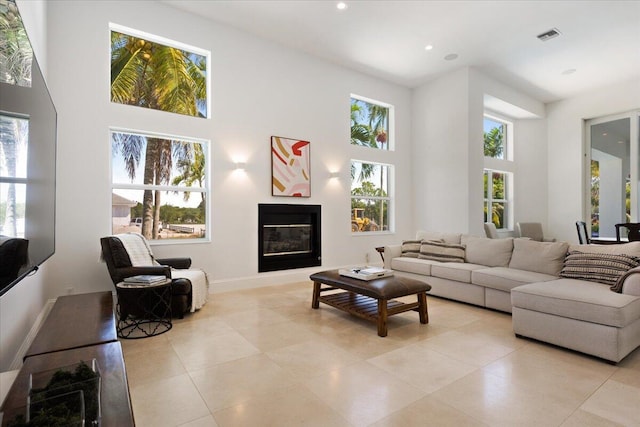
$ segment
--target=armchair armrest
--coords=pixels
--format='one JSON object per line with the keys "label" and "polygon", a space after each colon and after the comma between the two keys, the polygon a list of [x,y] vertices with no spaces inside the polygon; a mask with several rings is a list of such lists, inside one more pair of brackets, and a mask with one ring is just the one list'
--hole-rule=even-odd
{"label": "armchair armrest", "polygon": [[172,258],[156,259],[157,262],[163,265],[167,265],[173,268],[178,269],[186,269],[190,268],[191,264],[191,258],[186,257],[182,258]]}
{"label": "armchair armrest", "polygon": [[402,245],[390,245],[384,247],[384,269],[391,269],[391,262],[393,258],[401,256],[402,252]]}

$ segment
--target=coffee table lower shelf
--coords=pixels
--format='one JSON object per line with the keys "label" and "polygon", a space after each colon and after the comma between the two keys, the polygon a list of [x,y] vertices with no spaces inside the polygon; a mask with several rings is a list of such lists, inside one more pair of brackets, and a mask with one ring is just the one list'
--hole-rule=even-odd
{"label": "coffee table lower shelf", "polygon": [[[420,312],[420,302],[404,303],[399,301],[378,299],[354,293],[355,292],[346,291],[318,296],[318,301],[363,319],[377,323],[378,327],[378,335],[382,337],[387,336],[387,318],[389,316],[413,310]],[[426,312],[426,299],[423,295],[425,307],[425,314],[421,313],[421,323],[428,323],[428,318]],[[320,291],[332,290],[336,288],[325,288]]]}

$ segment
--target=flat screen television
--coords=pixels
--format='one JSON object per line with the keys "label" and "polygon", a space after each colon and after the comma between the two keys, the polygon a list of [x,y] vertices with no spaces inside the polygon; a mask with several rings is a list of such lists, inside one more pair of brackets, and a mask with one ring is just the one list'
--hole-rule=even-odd
{"label": "flat screen television", "polygon": [[11,50],[10,43],[0,45],[0,296],[7,292],[51,256],[55,250],[55,207],[57,114],[40,68],[33,54],[17,8],[13,1],[0,0],[0,19],[9,20],[11,25],[0,28],[0,38],[9,41],[17,40],[16,46],[21,46],[21,51]]}

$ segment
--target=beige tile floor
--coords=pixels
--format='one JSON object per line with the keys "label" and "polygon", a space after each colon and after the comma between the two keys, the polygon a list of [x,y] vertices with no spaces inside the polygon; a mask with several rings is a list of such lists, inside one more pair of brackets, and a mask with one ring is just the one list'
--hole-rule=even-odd
{"label": "beige tile floor", "polygon": [[122,341],[136,423],[140,427],[179,426],[403,426],[640,426],[640,348],[616,366],[587,356],[513,336],[510,315],[436,298],[428,298],[430,323],[422,326],[415,311],[390,317],[388,337],[378,338],[376,326],[322,304],[319,310],[310,309],[311,283],[307,282],[212,295],[203,310],[175,321],[172,331],[153,338]]}

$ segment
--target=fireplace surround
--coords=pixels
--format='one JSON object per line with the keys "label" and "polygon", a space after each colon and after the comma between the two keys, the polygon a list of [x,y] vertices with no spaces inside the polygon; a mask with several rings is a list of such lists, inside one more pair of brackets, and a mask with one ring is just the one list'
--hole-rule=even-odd
{"label": "fireplace surround", "polygon": [[321,266],[321,205],[293,204],[259,204],[258,227],[258,272],[265,272],[317,266]]}

